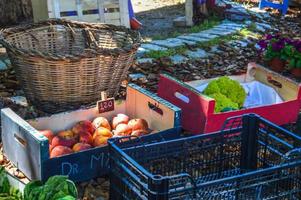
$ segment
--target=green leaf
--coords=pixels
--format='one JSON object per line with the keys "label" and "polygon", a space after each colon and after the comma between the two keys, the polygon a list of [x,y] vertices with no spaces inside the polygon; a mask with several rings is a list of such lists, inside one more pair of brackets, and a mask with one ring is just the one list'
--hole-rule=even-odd
{"label": "green leaf", "polygon": [[33,191],[34,190],[41,187],[44,184],[40,181],[36,180],[37,181],[32,181],[25,186],[24,191],[24,199],[27,200],[31,200],[30,198],[31,194]]}
{"label": "green leaf", "polygon": [[68,195],[69,196],[66,196],[62,198],[56,199],[59,200],[75,200],[77,199],[72,196]]}
{"label": "green leaf", "polygon": [[295,66],[296,60],[294,58],[289,61],[289,66],[290,68],[294,68]]}
{"label": "green leaf", "polygon": [[75,184],[73,184],[75,183],[69,180],[67,180],[68,188],[69,193],[67,193],[76,198],[78,198],[78,192]]}
{"label": "green leaf", "polygon": [[296,63],[296,68],[301,68],[301,60],[298,60]]}

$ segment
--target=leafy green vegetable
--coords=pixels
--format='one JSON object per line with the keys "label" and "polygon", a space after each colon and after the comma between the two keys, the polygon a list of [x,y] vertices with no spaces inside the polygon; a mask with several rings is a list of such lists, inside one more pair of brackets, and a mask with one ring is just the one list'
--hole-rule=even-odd
{"label": "leafy green vegetable", "polygon": [[215,108],[215,112],[227,111],[227,109],[232,110],[237,110],[239,108],[237,103],[232,102],[231,100],[224,95],[220,93],[215,93],[208,96],[212,97],[216,101]]}
{"label": "leafy green vegetable", "polygon": [[77,190],[75,185],[72,181],[68,180],[66,176],[53,176],[48,179],[44,185],[39,181],[36,181],[32,182],[25,187],[24,194],[25,200],[57,200],[61,199],[62,200],[74,200],[76,199],[78,195]]}
{"label": "leafy green vegetable", "polygon": [[210,82],[206,88],[205,87],[204,94],[205,94],[215,99],[216,101],[215,112],[220,112],[225,108],[229,108],[238,109],[242,107],[246,98],[246,94],[244,89],[240,84],[240,83],[234,80],[233,80],[226,76],[224,76]]}

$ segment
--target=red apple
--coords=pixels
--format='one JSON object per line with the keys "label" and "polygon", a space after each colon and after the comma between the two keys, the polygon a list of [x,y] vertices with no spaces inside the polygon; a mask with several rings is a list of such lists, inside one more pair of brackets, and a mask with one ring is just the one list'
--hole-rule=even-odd
{"label": "red apple", "polygon": [[125,124],[120,124],[116,127],[116,131],[115,129],[114,135],[123,136],[127,136],[131,135],[132,130],[129,125]]}
{"label": "red apple", "polygon": [[130,120],[128,124],[129,126],[133,131],[138,130],[148,130],[148,124],[146,120],[142,119],[134,119]]}
{"label": "red apple", "polygon": [[120,124],[127,124],[129,121],[129,117],[127,115],[123,114],[117,114],[117,116],[113,118],[112,123],[112,124],[113,129],[117,129],[115,128]]}
{"label": "red apple", "polygon": [[106,137],[99,135],[95,135],[93,138],[93,146],[96,147],[103,146],[107,145],[107,140],[111,137]]}
{"label": "red apple", "polygon": [[93,135],[93,138],[97,136],[98,135],[105,137],[112,137],[113,135],[111,131],[103,127],[100,127],[96,129]]}
{"label": "red apple", "polygon": [[93,134],[94,130],[95,130],[92,123],[88,120],[83,120],[85,121],[81,121],[75,124],[76,125],[72,128],[72,132],[73,132],[78,135],[83,132],[90,132],[88,133]]}
{"label": "red apple", "polygon": [[102,127],[106,128],[111,131],[111,127],[109,122],[106,118],[102,117],[98,117],[94,119],[92,123],[95,129],[100,128],[98,127]]}
{"label": "red apple", "polygon": [[89,133],[81,133],[79,138],[79,142],[83,143],[92,144],[93,144],[93,139],[91,134]]}
{"label": "red apple", "polygon": [[70,148],[75,144],[78,142],[78,137],[68,138],[64,138],[59,136],[55,136],[52,140],[52,141],[51,145],[54,147],[59,146],[63,146],[70,147]]}
{"label": "red apple", "polygon": [[44,135],[44,136],[48,138],[49,142],[50,145],[51,143],[51,142],[54,136],[55,136],[53,132],[50,130],[43,130],[38,132],[40,132],[40,133]]}
{"label": "red apple", "polygon": [[140,137],[141,136],[149,134],[148,133],[148,131],[146,130],[136,130],[131,133],[132,136],[136,136]]}
{"label": "red apple", "polygon": [[57,146],[53,148],[50,154],[50,158],[52,158],[62,156],[64,155],[73,153],[72,149],[68,147],[64,146]]}
{"label": "red apple", "polygon": [[85,143],[77,143],[73,146],[72,150],[75,152],[77,152],[85,150],[92,148],[93,147],[89,144]]}

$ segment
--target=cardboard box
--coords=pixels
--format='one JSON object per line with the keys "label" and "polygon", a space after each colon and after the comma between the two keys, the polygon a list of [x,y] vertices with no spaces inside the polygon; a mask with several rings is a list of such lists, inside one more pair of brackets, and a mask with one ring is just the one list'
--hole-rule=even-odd
{"label": "cardboard box", "polygon": [[[301,95],[300,84],[275,72],[274,72],[254,63],[250,63],[248,66],[248,73],[240,76],[232,76],[230,77],[241,82],[246,82],[256,80],[275,89],[285,102],[281,103],[255,107],[233,111],[218,113],[214,113],[215,100],[200,93],[200,92],[194,88],[201,83],[206,82],[210,82],[212,79],[199,80],[186,83],[177,80],[167,75],[163,75],[160,77],[158,93],[159,96],[182,109],[182,128],[193,133],[206,133],[218,131],[221,129],[224,122],[227,118],[249,113],[255,113],[278,125],[281,125],[293,122],[297,120],[301,104]],[[185,98],[185,102],[179,98],[179,95]]]}
{"label": "cardboard box", "polygon": [[55,132],[71,128],[76,122],[87,119],[91,120],[98,116],[103,116],[109,119],[119,113],[125,113],[131,118],[142,118],[147,120],[150,128],[156,132],[143,137],[143,142],[167,139],[171,139],[178,136],[180,131],[180,116],[181,112],[179,108],[171,104],[152,93],[131,83],[127,88],[127,97],[125,101],[115,102],[115,110],[100,114],[97,106],[91,108],[56,114],[49,117],[39,118],[25,121],[10,109],[6,108],[1,110],[2,134],[4,152],[8,159],[12,162],[30,179],[47,180],[48,177],[55,175],[68,175],[71,180],[76,181],[84,181],[104,175],[108,173],[108,166],[109,162],[107,146],[103,147],[94,148],[84,151],[50,159],[49,156],[49,144],[47,138],[40,134],[38,130],[42,130],[49,129]]}

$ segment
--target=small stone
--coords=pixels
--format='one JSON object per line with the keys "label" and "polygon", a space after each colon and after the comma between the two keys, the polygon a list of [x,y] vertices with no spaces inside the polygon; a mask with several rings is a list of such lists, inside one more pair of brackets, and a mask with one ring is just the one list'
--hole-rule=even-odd
{"label": "small stone", "polygon": [[142,48],[146,50],[147,52],[147,50],[150,51],[150,50],[153,51],[166,51],[167,49],[167,48],[152,44],[142,44],[141,47]]}
{"label": "small stone", "polygon": [[204,58],[208,56],[208,55],[205,51],[201,49],[197,49],[196,51],[191,51],[189,50],[184,53],[188,56],[188,57],[193,59],[200,58]]}
{"label": "small stone", "polygon": [[195,33],[189,34],[189,36],[196,37],[204,38],[213,39],[219,37],[218,35],[214,35],[209,33],[203,32],[199,32],[201,33]]}
{"label": "small stone", "polygon": [[7,70],[7,66],[5,62],[4,64],[4,62],[0,60],[0,71],[3,70]]}
{"label": "small stone", "polygon": [[28,101],[27,103],[26,97],[22,96],[13,96],[15,97],[11,97],[10,100],[16,104],[26,107],[28,106]]}
{"label": "small stone", "polygon": [[181,55],[173,55],[175,56],[171,56],[170,58],[173,64],[177,64],[184,63],[188,60],[188,58]]}
{"label": "small stone", "polygon": [[170,38],[172,39],[160,40],[155,40],[151,42],[153,44],[169,48],[173,48],[178,47],[185,45],[185,42],[183,40],[175,38]]}
{"label": "small stone", "polygon": [[156,74],[152,73],[150,73],[147,77],[148,80],[153,80],[158,79],[158,76]]}
{"label": "small stone", "polygon": [[173,26],[178,27],[186,27],[186,17],[184,16],[179,16],[181,17],[177,17],[177,18],[173,20]]}
{"label": "small stone", "polygon": [[137,59],[136,63],[137,61],[137,64],[151,63],[153,63],[153,59],[151,58],[139,58],[141,59]]}
{"label": "small stone", "polygon": [[203,38],[195,36],[187,35],[183,35],[185,36],[180,36],[176,38],[187,40],[198,42],[206,42],[210,40],[209,38]]}
{"label": "small stone", "polygon": [[129,78],[134,81],[139,79],[142,78],[146,78],[146,76],[144,74],[140,73],[137,73],[133,74],[129,74]]}

